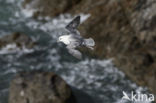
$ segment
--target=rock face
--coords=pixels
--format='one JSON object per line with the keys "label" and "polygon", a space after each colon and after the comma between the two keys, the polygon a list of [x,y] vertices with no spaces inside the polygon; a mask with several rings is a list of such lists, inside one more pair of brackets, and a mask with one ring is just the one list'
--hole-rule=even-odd
{"label": "rock face", "polygon": [[0,38],[0,48],[4,47],[9,44],[15,44],[16,46],[20,48],[25,47],[30,49],[31,48],[35,45],[35,42],[28,36],[24,34],[17,32],[14,33],[10,35],[5,36]]}
{"label": "rock face", "polygon": [[[40,16],[40,15],[44,16],[42,15],[47,16],[52,16],[50,17],[54,16],[58,16],[60,13],[64,13],[66,12],[80,1],[78,0],[72,0],[74,1],[68,0],[37,0],[33,1],[29,0],[25,0],[24,5],[25,8],[29,9],[33,9],[35,10],[34,17]],[[26,4],[30,3],[29,4],[29,5]]]}
{"label": "rock face", "polygon": [[9,98],[9,103],[76,103],[73,95],[70,88],[66,82],[61,78],[55,74],[51,72],[44,72],[38,71],[35,71],[31,72],[22,72],[16,75],[12,82],[11,82]]}
{"label": "rock face", "polygon": [[[73,13],[71,14],[88,13],[92,16],[80,26],[80,30],[85,37],[93,37],[96,43],[95,50],[92,54],[96,57],[101,58],[113,58],[116,65],[123,71],[134,81],[140,85],[148,86],[153,93],[156,94],[156,56],[156,2],[153,0],[80,0],[78,3],[77,0],[73,0],[74,3],[73,6],[68,7],[62,12],[57,12],[60,8],[58,7],[54,9],[57,5],[57,3],[53,2],[57,0],[36,0],[37,4],[41,4],[36,6],[30,6],[33,8],[37,8],[41,12],[38,15],[54,17],[61,13]],[[51,10],[55,10],[57,13],[51,12],[49,15],[46,10],[40,10],[40,9],[45,7]],[[47,5],[42,4],[42,2],[50,2],[56,4],[54,7]],[[58,5],[64,5],[70,2],[68,1],[61,1]],[[33,0],[28,0],[31,2]]]}

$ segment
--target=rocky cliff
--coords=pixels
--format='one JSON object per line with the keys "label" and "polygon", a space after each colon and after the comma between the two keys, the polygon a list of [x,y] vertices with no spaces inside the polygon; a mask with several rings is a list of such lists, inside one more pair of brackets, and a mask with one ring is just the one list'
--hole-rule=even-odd
{"label": "rocky cliff", "polygon": [[24,8],[35,9],[34,17],[43,16],[48,16],[53,17],[57,16],[62,13],[70,13],[74,15],[78,15],[79,13],[92,14],[79,28],[84,37],[93,37],[96,43],[95,51],[91,53],[94,57],[103,58],[114,58],[114,63],[123,71],[134,81],[140,85],[148,86],[151,91],[156,95],[156,61],[155,63],[156,57],[156,1],[152,0],[73,0],[72,2],[69,0],[25,0],[24,4]]}
{"label": "rocky cliff", "polygon": [[54,73],[52,72],[51,72],[34,71],[30,72],[24,72],[18,73],[12,81],[10,86],[9,103],[76,103],[76,101],[74,96],[72,93],[71,89],[67,83],[60,77]]}

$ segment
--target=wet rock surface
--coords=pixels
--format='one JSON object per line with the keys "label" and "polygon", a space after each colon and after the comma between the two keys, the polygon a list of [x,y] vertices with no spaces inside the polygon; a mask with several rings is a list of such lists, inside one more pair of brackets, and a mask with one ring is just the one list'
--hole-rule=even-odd
{"label": "wet rock surface", "polygon": [[[156,18],[156,2],[153,0],[97,0],[89,0],[81,1],[74,0],[72,6],[66,8],[62,11],[57,12],[60,8],[58,7],[54,9],[58,4],[53,0],[34,0],[38,3],[34,3],[36,6],[29,5],[31,1],[31,0],[24,5],[28,5],[31,7],[40,10],[40,11],[37,16],[49,16],[54,17],[61,13],[69,13],[78,15],[80,13],[92,14],[79,28],[84,37],[90,37],[94,38],[95,42],[96,42],[95,51],[91,53],[94,57],[103,58],[113,58],[116,65],[123,71],[134,81],[140,85],[148,86],[153,93],[156,94],[156,61],[155,63],[156,57],[156,24],[155,26]],[[58,3],[62,6],[70,1],[62,1]],[[50,6],[50,2],[56,4],[54,7]],[[48,14],[47,10],[51,11],[54,10],[58,13],[49,12]],[[50,9],[46,9],[48,10],[42,9],[42,12],[40,9],[45,7]],[[49,5],[43,3],[49,2]],[[27,1],[29,0],[24,0]]]}
{"label": "wet rock surface", "polygon": [[14,44],[19,48],[24,48],[22,47],[29,48],[30,49],[34,47],[36,43],[28,36],[24,34],[17,32],[15,32],[15,33],[1,37],[0,40],[0,48],[2,48],[10,44]]}
{"label": "wet rock surface", "polygon": [[18,73],[12,81],[11,83],[10,90],[9,99],[9,103],[76,103],[75,98],[72,93],[71,89],[67,83],[60,77],[54,73],[52,72],[45,72],[37,71],[34,71],[30,72],[24,72]]}
{"label": "wet rock surface", "polygon": [[[73,9],[71,8],[79,2],[81,1],[77,0],[72,0],[74,1],[68,0],[37,0],[33,1],[29,0],[25,0],[23,4],[25,8],[29,9],[33,9],[35,11],[33,16],[35,17],[40,16],[50,16],[52,17],[57,16],[62,13],[67,13],[65,12],[69,11],[70,8]],[[28,4],[30,5],[27,5]]]}

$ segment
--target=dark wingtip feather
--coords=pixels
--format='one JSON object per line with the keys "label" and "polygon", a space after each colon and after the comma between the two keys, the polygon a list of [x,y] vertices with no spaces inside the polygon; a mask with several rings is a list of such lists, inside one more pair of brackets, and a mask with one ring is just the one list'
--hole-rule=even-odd
{"label": "dark wingtip feather", "polygon": [[80,15],[78,16],[76,16],[74,20],[79,20],[80,22]]}
{"label": "dark wingtip feather", "polygon": [[76,16],[65,28],[69,30],[71,32],[72,32],[77,28],[80,23],[80,16]]}

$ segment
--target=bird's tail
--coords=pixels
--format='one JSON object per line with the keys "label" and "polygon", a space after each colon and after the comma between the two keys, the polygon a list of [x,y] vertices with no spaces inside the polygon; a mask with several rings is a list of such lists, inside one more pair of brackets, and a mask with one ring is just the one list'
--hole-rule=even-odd
{"label": "bird's tail", "polygon": [[93,47],[95,44],[94,40],[91,38],[87,38],[89,39],[85,39],[84,42],[85,46],[91,49],[93,49]]}

